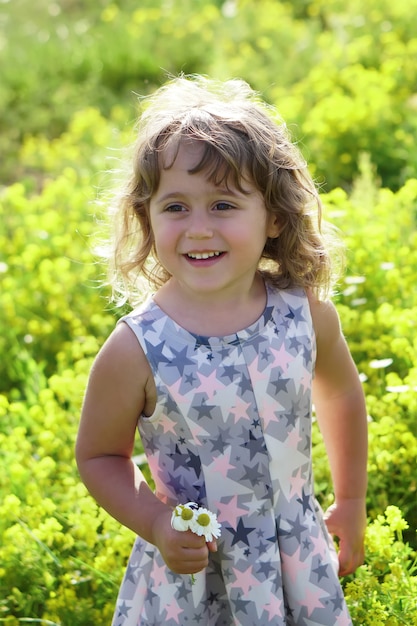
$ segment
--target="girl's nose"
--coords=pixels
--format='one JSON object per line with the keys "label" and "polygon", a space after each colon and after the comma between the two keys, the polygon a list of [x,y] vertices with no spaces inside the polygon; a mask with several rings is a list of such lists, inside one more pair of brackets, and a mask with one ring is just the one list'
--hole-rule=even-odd
{"label": "girl's nose", "polygon": [[186,236],[191,239],[205,239],[213,237],[213,230],[210,224],[209,216],[205,215],[197,214],[192,214],[189,221],[186,232]]}

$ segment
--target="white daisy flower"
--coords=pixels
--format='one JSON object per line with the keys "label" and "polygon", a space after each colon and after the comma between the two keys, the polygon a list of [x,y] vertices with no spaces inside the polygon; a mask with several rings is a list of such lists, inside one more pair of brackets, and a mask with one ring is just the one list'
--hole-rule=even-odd
{"label": "white daisy flower", "polygon": [[[176,506],[172,513],[171,520],[171,527],[175,530],[183,532],[189,530],[200,536],[204,536],[207,542],[213,541],[214,538],[218,538],[221,533],[221,527],[217,520],[217,516],[215,514],[193,502],[189,502],[185,505],[180,504]],[[191,573],[191,583],[195,584],[195,576]]]}
{"label": "white daisy flower", "polygon": [[172,514],[171,521],[171,527],[178,531],[186,531],[190,529],[190,524],[195,514],[195,509],[196,505],[193,503],[188,503],[184,505],[177,505],[174,510]]}
{"label": "white daisy flower", "polygon": [[207,541],[211,541],[215,538],[219,537],[221,533],[221,527],[217,520],[216,515],[207,509],[201,507],[195,512],[193,517],[190,521],[190,525],[189,526],[191,531],[200,536],[204,536]]}

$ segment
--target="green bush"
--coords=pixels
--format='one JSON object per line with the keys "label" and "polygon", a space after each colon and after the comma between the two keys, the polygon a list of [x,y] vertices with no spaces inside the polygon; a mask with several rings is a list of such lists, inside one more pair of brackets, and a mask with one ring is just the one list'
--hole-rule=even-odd
{"label": "green bush", "polygon": [[93,238],[99,219],[95,203],[101,171],[105,168],[104,146],[109,145],[114,138],[111,123],[105,121],[95,109],[88,109],[75,115],[66,133],[52,142],[43,137],[26,139],[21,151],[20,161],[26,172],[26,180],[6,187],[0,195],[0,298],[2,313],[0,320],[0,351],[8,356],[0,361],[0,391],[27,389],[28,381],[55,372],[57,354],[69,351],[71,359],[95,354],[100,340],[108,334],[114,322],[105,299],[108,295],[102,286],[105,273],[92,254]]}
{"label": "green bush", "polygon": [[337,186],[349,187],[358,170],[357,165],[361,152],[368,151],[384,185],[397,190],[410,177],[417,177],[416,112],[417,42],[408,0],[357,0],[348,3],[337,0],[301,0],[294,2],[271,0],[229,0],[225,1],[195,0],[165,2],[125,0],[117,2],[78,3],[66,0],[56,4],[41,0],[35,6],[27,0],[15,0],[7,5],[0,23],[3,27],[2,52],[0,59],[0,151],[6,156],[1,173],[2,181],[21,179],[23,169],[15,164],[20,143],[27,134],[42,133],[50,138],[58,137],[66,128],[74,112],[90,105],[96,107],[107,117],[112,107],[121,103],[132,106],[130,114],[134,117],[135,93],[145,94],[161,83],[168,73],[205,73],[222,78],[237,76],[244,78],[280,109],[297,136],[317,178],[327,184],[327,191]]}
{"label": "green bush", "polygon": [[[60,375],[56,374],[38,394],[37,403],[10,402],[2,395],[0,412],[2,425],[0,435],[3,471],[0,480],[1,503],[0,508],[0,618],[43,618],[57,623],[85,626],[94,623],[109,623],[126,556],[132,543],[132,534],[121,527],[95,505],[78,478],[73,456],[74,441],[80,401],[88,368],[91,363],[81,360],[75,364],[74,370],[66,370]],[[5,622],[13,625],[21,622],[17,619]]]}
{"label": "green bush", "polygon": [[380,515],[368,526],[366,540],[367,564],[359,568],[354,578],[345,584],[345,596],[350,609],[353,623],[362,626],[398,626],[403,625],[412,626],[417,624],[417,607],[415,601],[417,594],[417,563],[415,555],[403,541],[403,531],[407,528],[407,524],[403,518],[398,508],[394,506],[388,506],[383,515]]}
{"label": "green bush", "polygon": [[[380,188],[374,178],[373,170],[367,157],[363,156],[360,163],[361,176],[356,181],[350,197],[342,189],[335,189],[323,196],[326,216],[338,226],[347,249],[347,271],[336,300],[344,331],[364,384],[370,421],[369,489],[368,510],[373,518],[390,504],[400,506],[408,521],[411,530],[405,535],[416,547],[417,509],[417,477],[414,470],[417,453],[417,326],[417,294],[415,283],[417,272],[417,180],[410,180],[397,192]],[[324,474],[316,472],[316,478],[325,491],[328,485],[327,469],[323,468]]]}

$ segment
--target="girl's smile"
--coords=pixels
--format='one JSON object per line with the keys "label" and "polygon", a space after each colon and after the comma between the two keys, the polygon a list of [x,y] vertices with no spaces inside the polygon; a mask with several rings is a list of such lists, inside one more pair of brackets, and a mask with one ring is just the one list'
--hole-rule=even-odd
{"label": "girl's smile", "polygon": [[193,267],[210,267],[213,265],[217,264],[226,253],[218,251],[203,251],[199,252],[188,252],[185,256],[186,258]]}
{"label": "girl's smile", "polygon": [[218,257],[225,253],[221,252],[188,252],[187,255],[188,258],[196,260],[205,260]]}

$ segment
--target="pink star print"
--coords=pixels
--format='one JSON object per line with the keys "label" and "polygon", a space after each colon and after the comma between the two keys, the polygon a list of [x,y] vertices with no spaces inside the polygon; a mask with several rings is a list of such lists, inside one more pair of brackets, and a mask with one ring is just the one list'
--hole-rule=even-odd
{"label": "pink star print", "polygon": [[291,489],[290,493],[290,497],[291,499],[294,495],[298,495],[302,493],[301,492],[302,488],[305,483],[305,479],[302,475],[302,473],[301,469],[299,469],[296,476],[291,478],[290,479]]}
{"label": "pink star print", "polygon": [[219,455],[209,466],[211,472],[215,472],[219,473],[223,476],[226,476],[228,471],[234,467],[230,462],[231,450],[232,452],[230,445],[227,450],[223,455]]}
{"label": "pink star print", "polygon": [[152,573],[152,577],[154,581],[154,587],[159,587],[159,586],[167,583],[168,582],[166,574],[167,573],[167,569],[165,563],[162,563],[159,567],[158,565],[156,560],[155,559]]}
{"label": "pink star print", "polygon": [[283,617],[282,612],[282,600],[276,598],[272,604],[270,603],[266,604],[262,607],[268,614],[268,619],[269,621],[274,618],[277,617]]}
{"label": "pink star print", "polygon": [[328,547],[326,542],[323,536],[319,535],[318,537],[309,536],[314,545],[314,551],[312,552],[312,556],[317,555],[318,555],[322,558],[325,558],[327,554]]}
{"label": "pink star print", "polygon": [[237,397],[234,405],[230,410],[230,414],[232,415],[238,420],[241,418],[245,418],[247,415],[247,411],[250,406],[250,403],[244,402],[241,398]]}
{"label": "pink star print", "polygon": [[300,545],[292,556],[281,554],[282,560],[283,573],[291,579],[292,584],[295,584],[297,578],[301,573],[303,571],[309,569],[308,563],[302,561],[300,556],[301,550],[301,546]]}
{"label": "pink star print", "polygon": [[184,394],[183,394],[180,389],[183,381],[180,377],[177,381],[173,382],[170,386],[170,392],[172,396],[176,403],[180,406],[185,404],[184,398]]}
{"label": "pink star print", "polygon": [[175,430],[176,422],[175,422],[166,416],[165,415],[161,421],[161,424],[165,435],[168,432],[173,432],[171,433],[175,434]]}
{"label": "pink star print", "polygon": [[235,529],[237,526],[237,521],[243,514],[247,513],[247,509],[243,509],[237,505],[238,496],[234,495],[226,505],[224,502],[216,502],[215,504],[219,512],[218,519],[219,522],[226,522]]}
{"label": "pink star print", "polygon": [[270,423],[277,423],[280,409],[284,410],[284,408],[278,403],[277,399],[272,397],[266,394],[261,401],[260,414],[263,415],[263,420],[264,428],[267,432],[268,427]]}
{"label": "pink star print", "polygon": [[303,604],[307,607],[307,614],[309,618],[313,612],[317,608],[321,608],[325,605],[321,602],[320,597],[323,597],[323,590],[316,588],[316,592],[312,590],[312,586],[308,586],[305,592]]}
{"label": "pink star print", "polygon": [[257,578],[253,576],[253,570],[251,565],[243,572],[242,572],[235,568],[232,569],[236,577],[236,581],[232,585],[233,588],[241,588],[244,596],[246,596],[250,590],[262,584]]}
{"label": "pink star print", "polygon": [[272,351],[275,357],[274,361],[274,365],[277,365],[281,367],[284,374],[288,372],[289,365],[294,361],[294,357],[290,355],[283,343],[279,349],[280,350],[274,350]]}
{"label": "pink star print", "polygon": [[351,626],[352,623],[346,611],[342,611],[337,617],[336,620],[336,626]]}
{"label": "pink star print", "polygon": [[200,371],[200,376],[202,388],[207,395],[207,398],[210,402],[218,392],[219,388],[222,384],[218,379],[218,373],[216,369],[212,373],[207,376],[203,376]]}
{"label": "pink star print", "polygon": [[297,449],[298,444],[302,441],[298,431],[295,429],[290,433],[287,438],[287,442],[290,448]]}
{"label": "pink star print", "polygon": [[171,603],[165,606],[167,613],[166,618],[167,620],[172,619],[178,624],[180,623],[179,619],[179,616],[183,611],[180,607],[175,599],[173,599]]}

